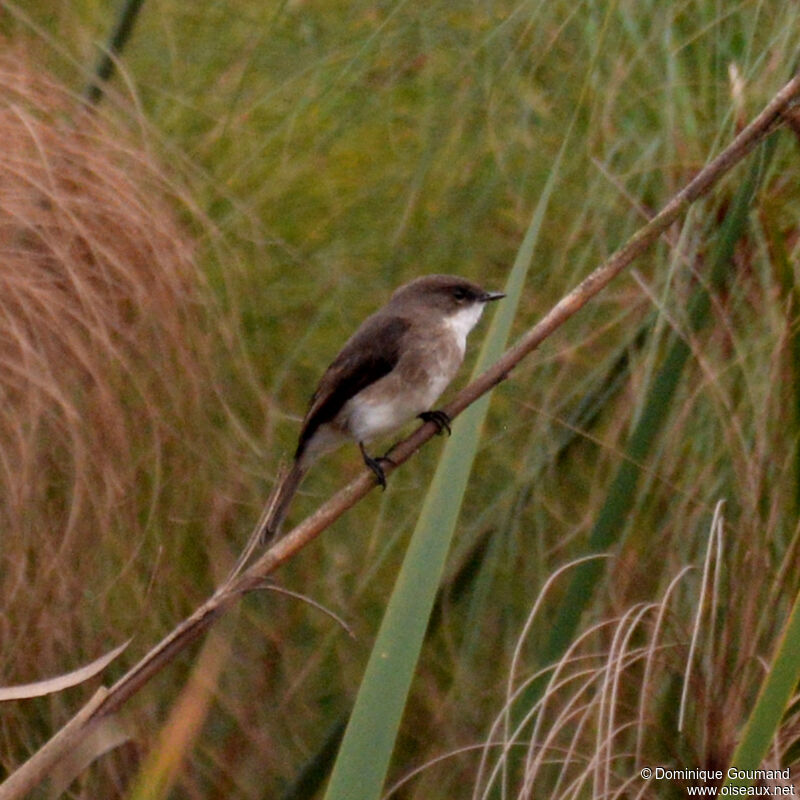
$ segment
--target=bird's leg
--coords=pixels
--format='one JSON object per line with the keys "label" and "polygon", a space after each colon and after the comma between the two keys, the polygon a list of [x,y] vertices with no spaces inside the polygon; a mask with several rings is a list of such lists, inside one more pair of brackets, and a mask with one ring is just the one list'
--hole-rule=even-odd
{"label": "bird's leg", "polygon": [[419,414],[418,417],[425,422],[433,422],[438,428],[437,434],[441,434],[446,430],[447,434],[451,435],[451,418],[444,410],[430,410]]}
{"label": "bird's leg", "polygon": [[359,446],[365,464],[374,474],[380,486],[385,490],[387,485],[385,472],[380,462],[386,462],[394,466],[394,462],[386,456],[375,458],[369,455],[366,451],[363,442],[358,442]]}

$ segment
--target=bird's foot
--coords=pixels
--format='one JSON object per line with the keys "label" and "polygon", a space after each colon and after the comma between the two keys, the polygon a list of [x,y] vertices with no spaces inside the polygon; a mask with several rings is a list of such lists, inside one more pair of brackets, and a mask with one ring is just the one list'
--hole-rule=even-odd
{"label": "bird's foot", "polygon": [[363,443],[359,442],[359,445],[365,465],[373,472],[379,485],[385,490],[387,485],[387,481],[385,472],[381,463],[387,463],[392,466],[396,466],[392,459],[386,456],[376,458],[369,455],[365,449]]}
{"label": "bird's foot", "polygon": [[437,434],[441,435],[445,430],[449,436],[451,433],[451,418],[444,410],[431,410],[419,414],[418,417],[425,422],[433,422],[438,428]]}

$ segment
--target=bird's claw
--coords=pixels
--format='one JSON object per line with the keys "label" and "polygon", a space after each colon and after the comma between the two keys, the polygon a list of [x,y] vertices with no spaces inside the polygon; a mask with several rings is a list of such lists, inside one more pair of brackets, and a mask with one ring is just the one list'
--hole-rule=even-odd
{"label": "bird's claw", "polygon": [[397,466],[388,456],[374,457],[370,456],[366,451],[363,444],[359,443],[363,459],[365,464],[374,474],[379,485],[385,490],[387,485],[387,481],[385,472],[381,463],[387,463],[392,466]]}
{"label": "bird's claw", "polygon": [[423,412],[417,416],[425,422],[433,422],[438,428],[437,434],[441,435],[445,430],[449,436],[451,433],[451,418],[444,410],[432,410],[430,411]]}

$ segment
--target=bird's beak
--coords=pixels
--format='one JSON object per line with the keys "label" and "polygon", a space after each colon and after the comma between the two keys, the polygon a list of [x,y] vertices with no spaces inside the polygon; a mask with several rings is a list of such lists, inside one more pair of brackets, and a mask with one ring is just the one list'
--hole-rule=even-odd
{"label": "bird's beak", "polygon": [[504,298],[506,295],[502,292],[484,292],[481,298],[483,302],[488,302],[498,300]]}

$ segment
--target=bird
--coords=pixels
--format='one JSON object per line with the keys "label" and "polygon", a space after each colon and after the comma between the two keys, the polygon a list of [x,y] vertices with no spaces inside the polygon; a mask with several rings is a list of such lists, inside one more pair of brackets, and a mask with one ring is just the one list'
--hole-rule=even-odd
{"label": "bird", "polygon": [[322,456],[350,440],[358,444],[365,465],[374,473],[377,483],[386,488],[386,476],[382,464],[391,460],[386,456],[376,458],[367,452],[366,444],[394,432],[414,418],[435,423],[441,432],[450,432],[450,419],[444,411],[435,409],[434,405],[456,374],[464,358],[467,336],[479,321],[487,303],[501,299],[505,293],[488,291],[462,277],[444,274],[432,274],[417,278],[397,289],[391,296],[387,304],[367,318],[347,341],[321,378],[303,420],[291,466],[278,481],[273,491],[262,529],[261,541],[265,544],[276,537],[294,496],[310,467]]}

